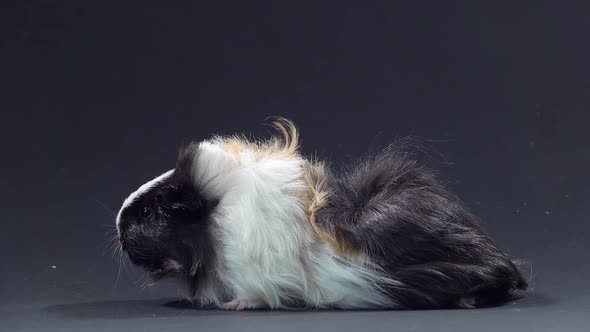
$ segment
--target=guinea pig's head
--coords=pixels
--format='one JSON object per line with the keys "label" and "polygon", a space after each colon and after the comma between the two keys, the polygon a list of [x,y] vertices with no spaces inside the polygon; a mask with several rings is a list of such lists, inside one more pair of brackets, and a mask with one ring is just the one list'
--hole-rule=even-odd
{"label": "guinea pig's head", "polygon": [[125,200],[117,216],[116,222],[121,248],[133,263],[146,269],[151,278],[155,281],[170,276],[178,277],[190,286],[189,291],[194,292],[196,280],[212,259],[211,218],[215,205],[211,199],[207,199],[198,189],[189,176],[179,170],[177,167],[144,184]]}

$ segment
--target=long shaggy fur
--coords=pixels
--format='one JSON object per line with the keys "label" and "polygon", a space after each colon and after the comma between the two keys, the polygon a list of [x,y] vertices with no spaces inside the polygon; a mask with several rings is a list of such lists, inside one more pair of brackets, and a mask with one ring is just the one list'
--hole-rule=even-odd
{"label": "long shaggy fur", "polygon": [[116,220],[122,246],[133,262],[145,267],[155,279],[170,276],[177,278],[186,297],[199,303],[228,309],[309,307],[316,308],[434,308],[454,306],[468,307],[484,305],[508,297],[513,290],[526,288],[526,282],[514,264],[479,227],[476,219],[457,198],[440,185],[430,171],[420,166],[401,144],[393,145],[382,151],[340,171],[331,170],[322,163],[303,158],[298,152],[298,133],[292,122],[282,119],[274,124],[282,136],[265,141],[252,142],[240,137],[220,137],[187,146],[181,150],[175,169],[143,185],[126,199]]}
{"label": "long shaggy fur", "polygon": [[436,179],[432,172],[418,164],[404,143],[392,144],[377,155],[370,156],[339,173],[329,176],[330,195],[328,204],[316,213],[316,223],[334,237],[341,239],[346,246],[362,252],[387,272],[389,276],[404,285],[387,289],[389,293],[401,306],[409,308],[430,308],[460,306],[467,307],[484,305],[504,299],[513,290],[526,288],[526,281],[512,261],[499,250],[491,238],[481,229],[476,218],[465,208],[460,199],[446,190]]}

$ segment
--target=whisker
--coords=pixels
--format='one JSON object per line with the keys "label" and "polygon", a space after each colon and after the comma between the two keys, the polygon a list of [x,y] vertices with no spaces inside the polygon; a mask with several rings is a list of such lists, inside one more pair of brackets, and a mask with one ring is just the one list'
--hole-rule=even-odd
{"label": "whisker", "polygon": [[122,253],[122,249],[120,249],[121,255],[124,255],[125,258],[124,259],[123,269],[127,274],[130,272],[134,272],[133,266],[127,256]]}
{"label": "whisker", "polygon": [[134,282],[134,285],[139,286],[137,287],[143,288],[145,284],[146,280],[144,279],[147,277],[147,273],[143,272]]}
{"label": "whisker", "polygon": [[116,231],[116,224],[112,223],[114,224],[98,224],[98,226],[109,228],[109,230]]}
{"label": "whisker", "polygon": [[110,237],[110,238],[105,246],[105,248],[103,251],[103,255],[108,251],[110,251],[112,256],[115,257],[118,252],[118,249],[120,249],[120,245],[118,241],[118,236],[119,235],[115,234]]}
{"label": "whisker", "polygon": [[119,258],[118,271],[116,280],[113,288],[116,288],[118,284],[120,278],[122,265],[123,263],[123,258],[121,254],[119,254]]}
{"label": "whisker", "polygon": [[[143,285],[141,287],[142,289],[146,289],[153,286],[154,284],[154,282],[148,277],[146,278],[145,279]],[[147,277],[147,274],[146,275]]]}
{"label": "whisker", "polygon": [[106,211],[110,213],[113,217],[117,217],[117,214],[111,209],[106,205],[100,201],[96,199],[94,200],[101,205],[101,206],[105,208]]}
{"label": "whisker", "polygon": [[102,252],[103,255],[106,254],[107,251],[111,251],[115,248],[112,247],[116,244],[115,243],[114,239],[115,238],[111,237],[104,246],[104,248]]}

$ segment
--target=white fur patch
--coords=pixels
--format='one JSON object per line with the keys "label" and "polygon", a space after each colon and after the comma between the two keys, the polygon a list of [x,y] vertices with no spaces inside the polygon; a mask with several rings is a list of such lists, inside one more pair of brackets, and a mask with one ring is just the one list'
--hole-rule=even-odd
{"label": "white fur patch", "polygon": [[244,150],[237,153],[227,152],[213,140],[200,143],[195,162],[194,176],[196,184],[203,190],[205,195],[219,200],[214,217],[214,232],[218,245],[217,264],[207,285],[201,285],[194,300],[206,304],[212,303],[220,307],[228,301],[227,308],[254,307],[284,308],[297,305],[320,308],[363,308],[392,307],[396,304],[381,291],[380,285],[395,285],[396,282],[379,273],[366,258],[361,257],[354,261],[336,255],[328,245],[316,239],[306,218],[306,208],[302,200],[306,185],[303,175],[305,160],[299,157],[269,156],[259,159],[254,151]]}

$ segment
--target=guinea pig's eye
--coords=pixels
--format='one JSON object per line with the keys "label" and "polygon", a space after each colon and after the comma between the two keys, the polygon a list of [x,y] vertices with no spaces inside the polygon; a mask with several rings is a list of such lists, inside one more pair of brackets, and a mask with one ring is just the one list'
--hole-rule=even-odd
{"label": "guinea pig's eye", "polygon": [[148,207],[144,207],[142,211],[142,217],[145,218],[149,218],[152,214],[152,212],[150,208]]}

